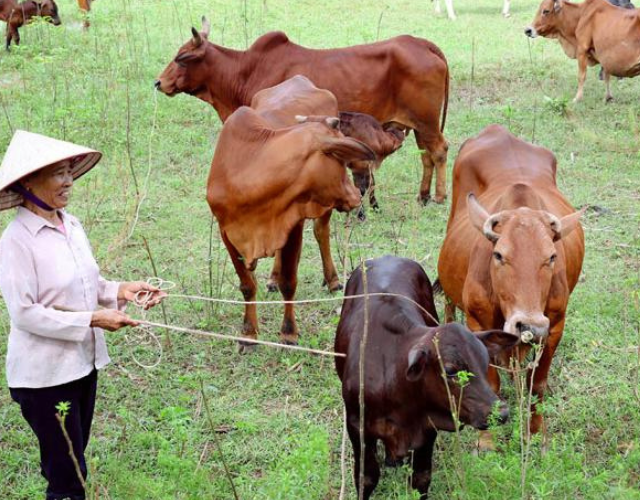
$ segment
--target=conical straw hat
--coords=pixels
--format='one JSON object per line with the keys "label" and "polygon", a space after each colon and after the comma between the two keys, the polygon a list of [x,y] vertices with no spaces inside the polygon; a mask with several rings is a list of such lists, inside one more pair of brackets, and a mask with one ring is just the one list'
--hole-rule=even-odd
{"label": "conical straw hat", "polygon": [[14,134],[0,166],[0,211],[20,205],[23,201],[22,196],[8,189],[15,182],[43,168],[65,160],[72,160],[72,175],[75,180],[96,165],[102,156],[100,152],[81,146],[34,133],[18,130]]}

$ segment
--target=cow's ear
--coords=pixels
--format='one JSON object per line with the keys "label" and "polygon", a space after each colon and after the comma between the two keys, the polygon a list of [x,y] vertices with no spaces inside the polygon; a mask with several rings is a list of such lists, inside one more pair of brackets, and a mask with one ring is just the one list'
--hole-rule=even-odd
{"label": "cow's ear", "polygon": [[341,111],[340,113],[339,111],[339,117],[341,122],[348,123],[352,121],[354,117],[354,113],[350,112],[345,112]]}
{"label": "cow's ear", "polygon": [[202,18],[202,26],[201,35],[204,39],[208,39],[210,32],[210,23],[207,18],[204,15]]}
{"label": "cow's ear", "polygon": [[520,336],[500,330],[487,330],[489,331],[474,332],[474,335],[484,344],[488,351],[491,358],[494,358],[501,353],[510,349],[517,345],[520,341]]}
{"label": "cow's ear", "polygon": [[406,372],[406,377],[408,381],[415,382],[423,377],[429,356],[429,350],[428,346],[422,343],[412,347],[408,355],[408,366]]}
{"label": "cow's ear", "polygon": [[346,137],[344,138],[324,138],[321,144],[321,149],[323,153],[333,156],[344,163],[348,163],[356,161],[374,161],[376,156],[369,146],[359,141]]}
{"label": "cow's ear", "polygon": [[575,229],[578,227],[580,219],[584,214],[588,208],[587,205],[580,210],[571,214],[561,218],[558,222],[552,221],[552,229],[555,233],[554,242],[565,237]]}

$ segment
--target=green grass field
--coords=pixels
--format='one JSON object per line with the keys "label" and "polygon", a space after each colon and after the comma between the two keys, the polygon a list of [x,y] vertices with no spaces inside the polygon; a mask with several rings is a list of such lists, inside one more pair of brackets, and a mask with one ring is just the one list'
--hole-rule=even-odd
{"label": "green grass field", "polygon": [[[490,123],[502,123],[518,136],[549,148],[558,156],[558,185],[576,207],[591,203],[603,209],[584,218],[587,251],[582,277],[571,299],[564,338],[554,360],[545,404],[550,442],[545,454],[535,438],[524,469],[513,382],[503,381],[515,419],[495,432],[501,451],[474,457],[475,431],[463,430],[461,452],[452,434],[439,434],[430,499],[640,499],[640,108],[638,80],[612,81],[614,103],[603,104],[604,87],[591,68],[582,104],[571,104],[577,85],[577,63],[566,58],[556,41],[525,38],[523,28],[533,20],[538,0],[514,0],[510,19],[500,16],[501,0],[456,0],[457,22],[435,16],[431,1],[190,0],[98,0],[94,5],[91,30],[84,32],[75,0],[58,0],[62,27],[39,23],[21,29],[22,45],[0,55],[0,151],[5,151],[14,129],[20,128],[91,146],[105,153],[101,165],[77,183],[69,210],[83,221],[104,275],[113,279],[139,279],[155,275],[143,239],[147,239],[159,276],[177,283],[178,293],[240,299],[235,273],[220,240],[205,199],[205,182],[221,122],[210,106],[185,94],[171,99],[153,91],[153,82],[205,14],[212,22],[211,42],[243,49],[265,31],[283,29],[295,42],[318,48],[366,43],[404,33],[428,38],[441,47],[449,60],[452,81],[446,136],[450,143],[449,172],[461,143]],[[233,343],[174,333],[158,368],[146,370],[133,363],[133,352],[145,363],[155,363],[159,349],[127,331],[107,334],[113,361],[102,373],[90,449],[92,498],[120,500],[193,499],[233,499],[216,446],[219,441],[241,500],[337,500],[341,483],[342,399],[332,359],[262,347],[249,356],[239,356]],[[381,213],[369,212],[367,223],[349,223],[345,215],[334,215],[334,256],[340,272],[348,272],[363,259],[392,253],[418,260],[433,280],[449,207],[416,203],[421,168],[418,151],[411,137],[402,149],[387,160],[377,176]],[[0,499],[43,499],[36,442],[5,387],[0,393]],[[243,307],[166,299],[169,323],[234,335],[241,331]],[[303,346],[332,349],[340,302],[299,306],[297,312]],[[299,275],[298,299],[323,298],[320,257],[308,224]],[[412,499],[407,468],[384,471],[374,499]],[[277,341],[281,317],[281,306],[259,307],[261,339]],[[280,299],[265,292],[271,261],[259,264],[260,299]],[[0,354],[4,359],[9,320],[3,305],[0,311]],[[351,444],[347,444],[347,498],[356,498],[351,477]],[[199,387],[202,380],[216,433],[212,433]],[[11,212],[0,214],[1,229],[14,216]],[[165,321],[159,308],[148,315],[153,321]]]}

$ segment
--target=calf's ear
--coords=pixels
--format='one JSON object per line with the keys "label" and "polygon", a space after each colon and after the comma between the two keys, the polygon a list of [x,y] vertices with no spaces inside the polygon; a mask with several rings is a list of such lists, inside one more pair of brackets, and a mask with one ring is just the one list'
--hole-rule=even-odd
{"label": "calf's ear", "polygon": [[344,138],[323,138],[321,145],[321,149],[325,154],[333,156],[344,163],[349,163],[355,161],[374,161],[376,156],[369,146],[357,140],[346,137]]}
{"label": "calf's ear", "polygon": [[489,331],[475,332],[474,334],[485,346],[487,349],[491,358],[493,358],[505,351],[510,349],[515,346],[520,342],[520,336],[500,330],[487,330]]}
{"label": "calf's ear", "polygon": [[408,357],[408,365],[406,373],[406,377],[410,382],[414,382],[418,380],[423,376],[429,355],[429,348],[424,344],[414,345],[409,352]]}

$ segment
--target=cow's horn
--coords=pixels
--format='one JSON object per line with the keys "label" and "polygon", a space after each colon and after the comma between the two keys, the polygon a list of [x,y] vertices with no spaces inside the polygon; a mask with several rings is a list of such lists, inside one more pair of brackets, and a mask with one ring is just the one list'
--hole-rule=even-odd
{"label": "cow's horn", "polygon": [[339,127],[340,123],[340,119],[336,117],[326,117],[325,122],[329,127],[333,129],[337,129]]}
{"label": "cow's horn", "polygon": [[487,239],[494,243],[499,239],[499,235],[493,230],[494,226],[500,221],[502,213],[500,212],[495,214],[494,214],[487,218],[483,226],[483,233]]}
{"label": "cow's horn", "polygon": [[548,217],[550,226],[555,235],[559,236],[561,233],[562,228],[562,224],[559,218],[552,214],[548,212],[547,213],[546,212],[547,216]]}
{"label": "cow's horn", "polygon": [[204,38],[208,39],[210,32],[210,27],[211,29],[210,23],[207,18],[204,15],[202,18],[202,29],[201,33]]}
{"label": "cow's horn", "polygon": [[199,32],[193,27],[192,28],[193,43],[194,47],[199,47],[201,46],[203,41],[201,36]]}
{"label": "cow's horn", "polygon": [[304,115],[297,115],[296,114],[295,119],[298,123],[304,123],[307,121],[308,117]]}

